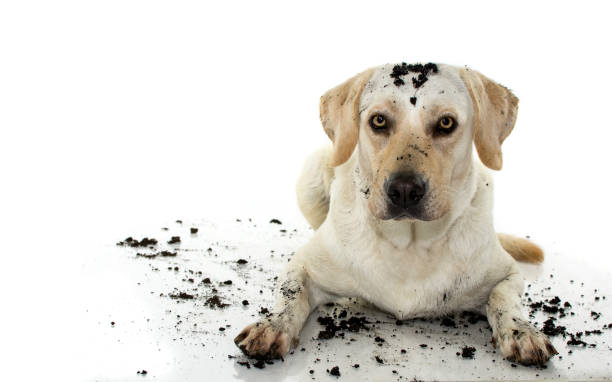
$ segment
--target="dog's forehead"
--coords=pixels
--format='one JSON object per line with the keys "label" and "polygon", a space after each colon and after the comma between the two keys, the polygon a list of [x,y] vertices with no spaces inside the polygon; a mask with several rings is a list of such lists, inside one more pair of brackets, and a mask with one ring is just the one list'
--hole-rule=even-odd
{"label": "dog's forehead", "polygon": [[409,110],[425,109],[433,103],[450,105],[460,108],[467,108],[471,101],[466,87],[459,74],[459,69],[453,66],[428,64],[424,65],[417,64],[409,65],[403,64],[388,64],[377,67],[365,87],[360,100],[360,110],[364,110],[372,105],[389,101]]}

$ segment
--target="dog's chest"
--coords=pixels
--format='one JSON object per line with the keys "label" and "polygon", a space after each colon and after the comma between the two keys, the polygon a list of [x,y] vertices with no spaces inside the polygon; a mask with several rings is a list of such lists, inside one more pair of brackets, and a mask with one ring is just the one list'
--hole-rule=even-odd
{"label": "dog's chest", "polygon": [[458,311],[476,309],[485,303],[492,287],[487,282],[481,266],[473,265],[473,256],[463,256],[459,254],[444,253],[446,249],[439,247],[424,249],[420,248],[396,249],[383,246],[369,254],[364,253],[361,264],[353,270],[353,276],[358,287],[358,295],[401,319],[428,316],[438,316]]}

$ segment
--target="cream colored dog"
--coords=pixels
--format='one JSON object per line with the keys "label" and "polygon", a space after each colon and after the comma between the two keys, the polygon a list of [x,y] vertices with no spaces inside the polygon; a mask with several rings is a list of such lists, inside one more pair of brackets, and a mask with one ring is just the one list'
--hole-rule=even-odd
{"label": "cream colored dog", "polygon": [[401,65],[380,66],[361,73],[322,95],[320,107],[322,125],[334,145],[319,150],[308,159],[297,185],[298,202],[303,214],[316,231],[310,241],[291,258],[272,316],[248,326],[236,337],[235,342],[248,356],[259,358],[283,357],[297,342],[300,331],[311,311],[319,305],[341,296],[360,297],[401,319],[437,316],[467,310],[485,313],[493,331],[493,339],[506,359],[526,364],[543,364],[557,352],[547,338],[524,318],[520,306],[523,282],[515,261],[541,262],[543,257],[539,248],[526,240],[495,233],[492,216],[493,184],[488,170],[473,156],[472,141],[484,166],[497,170],[502,167],[501,144],[514,127],[519,101],[509,90],[475,71],[446,65]]}

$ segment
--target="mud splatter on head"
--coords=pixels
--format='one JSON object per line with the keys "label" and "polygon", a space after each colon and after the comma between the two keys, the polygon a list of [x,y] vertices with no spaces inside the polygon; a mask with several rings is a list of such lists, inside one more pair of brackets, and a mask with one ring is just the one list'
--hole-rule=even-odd
{"label": "mud splatter on head", "polygon": [[410,74],[408,73],[413,73],[417,74],[416,77],[412,77],[411,81],[415,89],[420,87],[428,80],[428,76],[432,73],[437,73],[438,69],[437,65],[433,63],[428,63],[424,65],[419,63],[415,64],[407,64],[404,62],[399,65],[395,65],[392,70],[390,77],[394,79],[393,83],[398,87],[399,87],[405,84],[405,80],[401,77]]}

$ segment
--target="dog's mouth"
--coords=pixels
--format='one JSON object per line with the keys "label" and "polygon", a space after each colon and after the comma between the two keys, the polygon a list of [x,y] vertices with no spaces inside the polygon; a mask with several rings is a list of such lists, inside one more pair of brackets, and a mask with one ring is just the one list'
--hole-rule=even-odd
{"label": "dog's mouth", "polygon": [[400,209],[393,205],[388,205],[386,214],[381,220],[391,220],[400,221],[405,220],[424,221],[428,221],[435,220],[434,217],[427,213],[423,208],[411,209]]}

